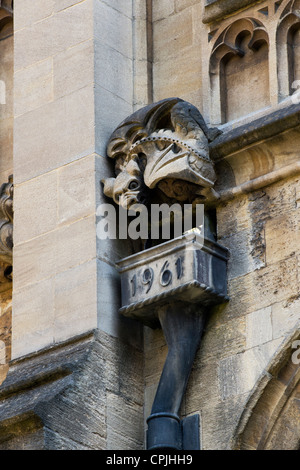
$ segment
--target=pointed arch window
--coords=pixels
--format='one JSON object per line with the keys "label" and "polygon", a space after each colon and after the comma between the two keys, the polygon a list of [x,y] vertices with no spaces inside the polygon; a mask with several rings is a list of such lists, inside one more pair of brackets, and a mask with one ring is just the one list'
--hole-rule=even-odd
{"label": "pointed arch window", "polygon": [[234,120],[266,107],[270,106],[269,69],[269,44],[268,35],[262,23],[250,18],[244,18],[233,23],[222,32],[215,42],[210,60],[210,80],[212,100],[212,121],[215,125]]}

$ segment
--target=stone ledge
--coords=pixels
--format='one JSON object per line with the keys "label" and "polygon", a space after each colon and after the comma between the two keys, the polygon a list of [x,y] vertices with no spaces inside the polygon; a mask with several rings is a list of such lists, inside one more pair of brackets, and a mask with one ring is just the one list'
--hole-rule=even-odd
{"label": "stone ledge", "polygon": [[[143,361],[142,351],[130,346],[98,329],[96,329],[68,341],[36,353],[11,361],[7,377],[0,388],[0,450],[10,449],[15,450],[26,448],[54,450],[102,450],[111,445],[111,440],[120,435],[124,441],[124,448],[140,448],[143,444],[143,400],[142,371]],[[110,397],[118,405],[120,412],[117,416],[113,407],[106,415]],[[131,419],[132,426],[127,429],[126,423]],[[111,421],[106,421],[107,415]]]}
{"label": "stone ledge", "polygon": [[300,103],[282,108],[235,128],[233,128],[226,130],[214,141],[210,145],[210,156],[215,161],[221,160],[223,158],[258,142],[277,136],[285,131],[292,129],[300,125]]}
{"label": "stone ledge", "polygon": [[203,23],[207,24],[221,19],[239,10],[261,2],[264,0],[256,0],[251,1],[247,0],[206,0],[203,19]]}
{"label": "stone ledge", "polygon": [[9,371],[6,379],[0,387],[0,409],[1,413],[0,426],[0,442],[2,435],[6,433],[6,429],[14,424],[28,419],[28,416],[36,416],[36,409],[39,404],[50,400],[72,383],[72,375],[78,366],[87,356],[92,346],[94,339],[94,333],[86,335],[69,342],[11,362]]}

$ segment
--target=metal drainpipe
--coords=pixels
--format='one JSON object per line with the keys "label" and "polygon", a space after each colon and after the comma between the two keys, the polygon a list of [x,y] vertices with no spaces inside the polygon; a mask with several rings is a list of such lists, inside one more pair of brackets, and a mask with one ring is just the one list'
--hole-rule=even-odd
{"label": "metal drainpipe", "polygon": [[181,450],[183,441],[182,428],[182,424],[179,415],[180,408],[197,350],[199,346],[203,331],[206,317],[206,313],[197,306],[187,305],[179,302],[170,304],[159,309],[158,317],[168,346],[168,353],[152,408],[151,414],[147,420],[148,427],[147,438],[147,450],[159,449],[164,450],[170,449]]}
{"label": "metal drainpipe", "polygon": [[202,238],[196,230],[186,235],[120,260],[117,264],[121,277],[122,305],[120,313],[127,317],[140,321],[152,328],[162,327],[168,347],[168,353],[150,415],[147,421],[147,449],[200,450],[199,430],[199,416],[197,415],[180,420],[179,412],[197,350],[201,339],[206,319],[212,306],[227,301],[227,270],[228,250],[221,246],[212,239]]}

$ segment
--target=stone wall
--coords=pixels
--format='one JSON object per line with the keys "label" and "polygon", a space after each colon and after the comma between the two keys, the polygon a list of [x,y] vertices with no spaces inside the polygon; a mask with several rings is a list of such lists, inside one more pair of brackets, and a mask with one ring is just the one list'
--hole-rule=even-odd
{"label": "stone wall", "polygon": [[[72,0],[60,1],[14,1],[14,218],[12,356],[8,375],[1,388],[1,440],[3,448],[46,448],[57,449],[94,448],[99,449],[140,448],[143,442],[142,413],[143,393],[142,328],[118,317],[119,279],[113,262],[124,253],[124,248],[117,243],[111,245],[96,238],[97,208],[103,200],[100,180],[112,173],[105,154],[107,139],[117,124],[148,98],[148,55],[140,48],[136,54],[136,47],[147,40],[147,7],[136,9],[133,1]],[[75,341],[85,353],[79,357],[70,355],[70,345]],[[61,361],[67,363],[66,380],[56,368]],[[91,363],[87,358],[90,350],[96,352]],[[51,353],[58,348],[61,359]],[[87,423],[80,418],[89,415]],[[86,335],[91,335],[87,347]],[[92,380],[96,389],[92,393]],[[75,427],[70,428],[70,419]]]}
{"label": "stone wall", "polygon": [[[201,444],[203,449],[229,449],[235,447],[237,435],[247,436],[249,416],[263,407],[266,378],[280,378],[276,384],[292,381],[295,387],[284,388],[283,395],[293,394],[299,379],[296,366],[292,380],[285,370],[289,362],[287,340],[296,338],[300,319],[299,282],[300,257],[299,234],[299,105],[291,102],[287,67],[279,68],[278,80],[274,79],[277,61],[275,26],[298,3],[286,1],[232,2],[189,0],[14,0],[14,29],[14,228],[12,342],[10,343],[11,313],[8,294],[2,296],[0,340],[8,343],[6,362],[12,351],[8,374],[0,389],[0,448],[5,449],[142,449],[144,444],[145,420],[149,415],[167,351],[161,330],[151,330],[119,315],[120,285],[115,261],[131,253],[130,244],[96,239],[97,207],[105,201],[100,180],[112,175],[112,168],[106,157],[106,145],[111,133],[122,120],[151,101],[177,96],[196,105],[209,123],[216,122],[224,133],[210,145],[218,176],[219,202],[211,209],[216,212],[219,243],[228,248],[231,254],[228,269],[229,302],[211,312],[182,406],[182,417],[199,412],[201,420]],[[234,91],[239,77],[233,62],[228,74],[234,100],[227,101],[234,109],[222,117],[222,100],[213,87],[211,61],[225,30],[238,39],[240,32],[253,32],[258,50],[269,35],[269,82],[261,94],[269,93],[268,110],[247,109],[244,115]],[[273,440],[277,447],[289,445],[279,442],[278,433]],[[12,166],[9,162],[3,170],[6,177]],[[257,28],[256,20],[266,24],[267,28]],[[8,372],[5,363],[0,382]],[[285,429],[282,420],[275,429]],[[286,361],[277,367],[279,356]],[[265,409],[259,416],[268,419]],[[279,43],[285,45],[283,32]],[[291,400],[296,407],[297,395]],[[253,439],[250,447],[258,448]],[[255,60],[249,69],[255,71]],[[243,22],[249,15],[252,21]]]}
{"label": "stone wall", "polygon": [[[277,86],[273,78],[270,84],[271,103],[265,118],[260,120],[250,115],[236,123],[223,126],[223,137],[212,146],[219,178],[220,202],[216,208],[219,243],[228,248],[231,254],[228,269],[229,303],[211,313],[191,377],[182,409],[183,416],[200,413],[202,449],[232,449],[237,427],[251,397],[263,376],[270,376],[269,365],[285,347],[285,342],[297,329],[300,321],[299,250],[299,169],[298,160],[299,120],[290,125],[291,130],[281,134],[284,112],[278,111],[278,99],[273,94]],[[211,117],[209,71],[211,35],[222,28],[222,20],[227,27],[236,20],[236,16],[226,16],[219,2],[208,2],[211,6],[204,11],[202,1],[154,1],[154,95],[156,99],[176,95],[198,105],[209,122]],[[167,351],[161,331],[145,330],[145,409],[148,416]],[[274,32],[273,2],[259,2],[247,8],[246,2],[235,2],[241,6],[234,9],[242,18],[253,15],[255,11],[268,9],[268,20]],[[233,84],[236,102],[251,99],[248,94],[239,95],[239,82]],[[277,169],[286,175],[272,180]],[[275,56],[271,52],[271,67],[276,69]],[[280,4],[281,12],[288,2]],[[284,72],[279,66],[281,77]],[[290,164],[293,169],[286,171]],[[282,447],[289,445],[286,440]]]}

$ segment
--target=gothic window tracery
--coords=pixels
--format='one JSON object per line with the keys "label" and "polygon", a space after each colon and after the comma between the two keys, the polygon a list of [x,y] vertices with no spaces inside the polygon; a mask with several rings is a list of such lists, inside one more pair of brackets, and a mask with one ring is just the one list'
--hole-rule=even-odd
{"label": "gothic window tracery", "polygon": [[245,18],[236,21],[224,30],[219,36],[214,45],[210,63],[210,74],[212,94],[212,102],[220,102],[220,109],[215,114],[220,123],[231,121],[256,110],[270,105],[269,94],[269,68],[268,63],[269,41],[268,35],[262,23],[250,18]]}
{"label": "gothic window tracery", "polygon": [[300,83],[300,0],[274,0],[272,1],[262,1],[257,4],[252,3],[243,10],[236,9],[236,13],[232,12],[228,17],[219,18],[209,26],[208,43],[211,51],[209,63],[210,121],[212,125],[218,125],[237,120],[277,105],[296,93],[298,98]]}

